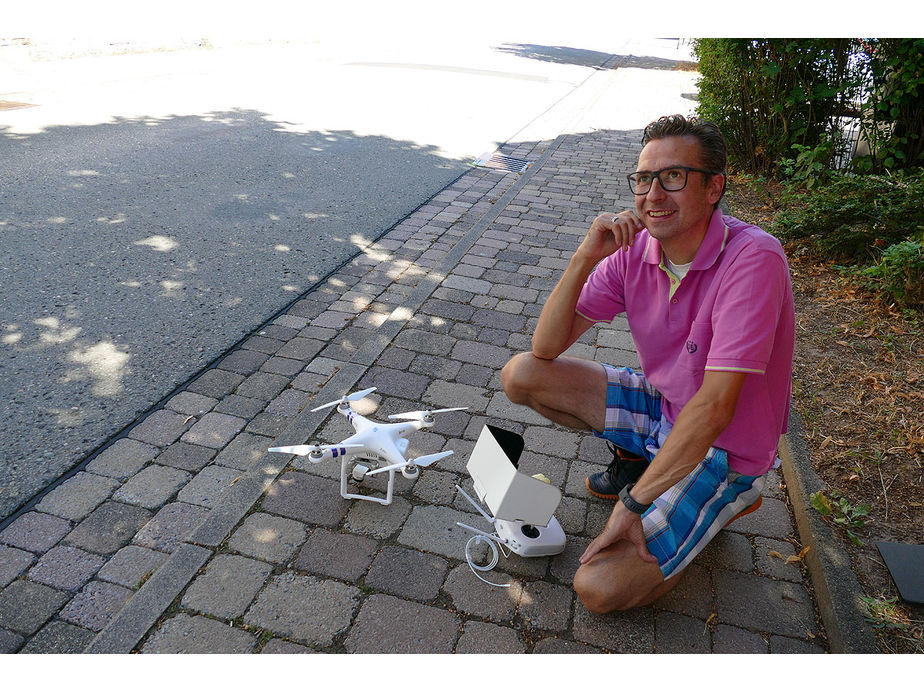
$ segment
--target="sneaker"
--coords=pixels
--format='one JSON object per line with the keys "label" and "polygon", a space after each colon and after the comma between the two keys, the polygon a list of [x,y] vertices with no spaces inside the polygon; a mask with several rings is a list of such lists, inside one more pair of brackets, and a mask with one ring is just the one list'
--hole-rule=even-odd
{"label": "sneaker", "polygon": [[649,463],[648,459],[633,454],[607,443],[608,446],[613,453],[613,461],[605,471],[589,476],[586,481],[587,488],[590,494],[599,498],[616,500],[620,491],[628,484],[636,482],[643,474]]}

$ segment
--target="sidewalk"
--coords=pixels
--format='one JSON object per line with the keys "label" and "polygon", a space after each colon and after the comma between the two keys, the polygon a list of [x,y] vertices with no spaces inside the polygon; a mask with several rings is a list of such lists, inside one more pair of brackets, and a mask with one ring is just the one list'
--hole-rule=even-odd
{"label": "sidewalk", "polygon": [[[583,480],[608,462],[603,441],[551,425],[530,411],[510,404],[499,387],[499,370],[513,353],[527,348],[541,305],[596,212],[633,205],[621,180],[638,158],[640,132],[600,131],[502,149],[503,153],[535,162],[522,176],[474,167],[250,337],[0,532],[0,652],[165,652],[690,653],[822,653],[829,649],[806,568],[784,560],[801,550],[780,472],[770,472],[762,509],[730,525],[693,564],[676,590],[650,607],[602,618],[585,610],[570,587],[579,555],[607,520],[610,504],[588,497]],[[521,433],[527,444],[520,468],[530,474],[543,472],[565,495],[556,514],[569,536],[566,551],[553,559],[503,558],[487,579],[513,582],[512,588],[491,587],[475,577],[464,559],[468,533],[454,523],[484,524],[454,486],[469,484],[464,463],[486,422]],[[379,420],[399,411],[467,405],[468,410],[441,415],[433,429],[412,436],[410,455],[455,450],[411,482],[398,477],[392,505],[343,500],[339,494],[339,467],[265,451],[271,446],[340,441],[350,428],[332,409],[312,414],[310,407],[374,385],[378,390],[357,407]],[[593,329],[572,350],[585,357],[638,365],[626,324],[617,320],[613,327]]]}

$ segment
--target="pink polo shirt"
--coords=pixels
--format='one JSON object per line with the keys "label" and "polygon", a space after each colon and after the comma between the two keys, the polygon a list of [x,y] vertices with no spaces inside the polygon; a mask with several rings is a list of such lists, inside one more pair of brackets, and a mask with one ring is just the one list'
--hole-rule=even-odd
{"label": "pink polo shirt", "polygon": [[683,407],[700,388],[706,370],[747,372],[732,422],[713,444],[727,451],[730,467],[745,475],[760,475],[773,466],[780,435],[786,432],[789,413],[794,342],[794,307],[788,265],[779,241],[762,230],[716,211],[688,274],[679,282],[663,266],[660,243],[643,229],[628,252],[619,251],[603,260],[589,277],[581,293],[575,312],[593,322],[608,322],[621,312],[626,314],[645,378],[662,394],[662,412],[672,425]]}

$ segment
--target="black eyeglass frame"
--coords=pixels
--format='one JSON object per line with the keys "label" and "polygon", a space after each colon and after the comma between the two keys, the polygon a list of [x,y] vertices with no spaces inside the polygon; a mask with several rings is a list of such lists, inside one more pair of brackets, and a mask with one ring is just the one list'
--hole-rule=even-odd
{"label": "black eyeglass frame", "polygon": [[[722,172],[710,171],[694,167],[677,165],[663,168],[656,171],[637,171],[627,175],[627,180],[631,191],[636,195],[643,195],[648,194],[655,179],[657,179],[663,190],[670,192],[677,192],[683,190],[686,186],[689,179],[689,172],[699,172],[708,175],[720,175]],[[660,176],[665,171],[671,170],[683,170],[685,173],[684,184],[679,188],[671,189],[666,186]],[[649,174],[652,177],[647,189],[643,192],[637,192],[638,185],[633,181],[633,177],[641,173]]]}

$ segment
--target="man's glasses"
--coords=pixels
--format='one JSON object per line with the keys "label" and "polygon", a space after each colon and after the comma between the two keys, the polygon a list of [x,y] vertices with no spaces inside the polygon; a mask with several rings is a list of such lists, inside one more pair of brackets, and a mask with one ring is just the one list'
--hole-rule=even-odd
{"label": "man's glasses", "polygon": [[709,175],[717,175],[718,172],[709,171],[697,168],[684,166],[675,166],[653,171],[638,171],[627,176],[631,191],[637,195],[647,194],[656,178],[664,191],[675,192],[684,189],[687,184],[689,171],[694,171]]}

